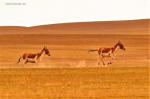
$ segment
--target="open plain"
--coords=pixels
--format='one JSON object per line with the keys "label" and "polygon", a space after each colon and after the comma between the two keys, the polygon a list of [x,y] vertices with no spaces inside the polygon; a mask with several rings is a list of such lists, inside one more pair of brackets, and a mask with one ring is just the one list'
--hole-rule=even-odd
{"label": "open plain", "polygon": [[[77,99],[82,98],[89,99],[87,98],[100,99],[149,99],[149,32],[149,28],[148,26],[149,20],[136,20],[134,21],[112,22],[79,23],[69,24],[52,25],[32,27],[0,27],[0,99],[67,99]],[[111,65],[104,66],[100,65],[98,67],[97,60],[98,55],[96,52],[88,53],[88,50],[93,49],[97,49],[100,47],[111,47],[115,45],[119,40],[125,45],[126,51],[118,49],[116,52],[116,58]],[[40,51],[45,45],[50,50],[51,56],[44,56],[40,63],[30,63],[24,64],[22,60],[18,65],[17,62],[21,55],[26,52],[31,52],[35,53]],[[109,61],[110,59],[105,60]]]}

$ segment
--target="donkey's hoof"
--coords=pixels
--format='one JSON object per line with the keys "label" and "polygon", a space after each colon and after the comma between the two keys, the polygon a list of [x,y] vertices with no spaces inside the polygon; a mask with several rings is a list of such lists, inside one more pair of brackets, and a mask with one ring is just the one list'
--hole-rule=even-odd
{"label": "donkey's hoof", "polygon": [[108,66],[110,64],[112,64],[112,62],[108,62]]}

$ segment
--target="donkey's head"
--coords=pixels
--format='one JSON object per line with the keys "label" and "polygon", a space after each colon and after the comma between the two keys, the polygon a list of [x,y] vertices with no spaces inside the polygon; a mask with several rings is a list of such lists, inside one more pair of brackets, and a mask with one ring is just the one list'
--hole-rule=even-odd
{"label": "donkey's head", "polygon": [[122,42],[120,41],[118,41],[117,46],[118,44],[119,48],[125,51],[126,49]]}
{"label": "donkey's head", "polygon": [[49,51],[47,47],[44,47],[43,50],[44,51],[46,55],[51,56]]}

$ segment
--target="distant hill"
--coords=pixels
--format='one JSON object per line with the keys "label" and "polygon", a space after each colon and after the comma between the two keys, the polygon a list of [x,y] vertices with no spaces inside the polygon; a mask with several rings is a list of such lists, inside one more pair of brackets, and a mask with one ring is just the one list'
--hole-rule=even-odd
{"label": "distant hill", "polygon": [[149,25],[150,19],[142,19],[140,20],[119,21],[107,21],[89,22],[85,22],[71,23],[55,24],[45,25],[29,27],[10,26],[0,26],[0,34],[126,34],[137,35],[148,34],[149,32],[150,27]]}

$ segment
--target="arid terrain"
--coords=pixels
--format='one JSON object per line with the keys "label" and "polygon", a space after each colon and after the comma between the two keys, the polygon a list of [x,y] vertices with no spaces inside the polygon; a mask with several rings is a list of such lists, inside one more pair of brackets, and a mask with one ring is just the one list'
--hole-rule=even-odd
{"label": "arid terrain", "polygon": [[[143,20],[127,21],[105,22],[74,23],[62,24],[37,26],[33,27],[28,27],[6,26],[0,27],[0,93],[0,99],[49,99],[53,98],[76,99],[80,98],[113,99],[148,99],[149,97],[149,63],[149,19]],[[116,58],[111,65],[104,66],[100,65],[98,67],[97,61],[98,55],[96,52],[88,53],[88,50],[93,49],[97,49],[100,47],[111,47],[115,45],[119,40],[125,45],[126,51],[118,49],[116,53]],[[50,50],[51,56],[44,56],[40,63],[32,63],[24,64],[22,60],[18,65],[17,63],[18,59],[23,53],[28,52],[36,53],[41,51],[41,50],[45,45]],[[110,61],[109,57],[106,61]]]}

